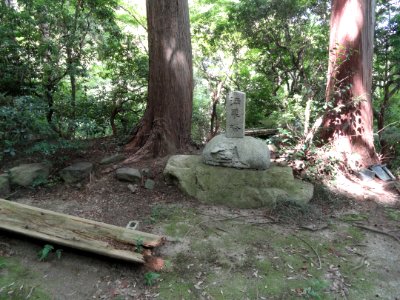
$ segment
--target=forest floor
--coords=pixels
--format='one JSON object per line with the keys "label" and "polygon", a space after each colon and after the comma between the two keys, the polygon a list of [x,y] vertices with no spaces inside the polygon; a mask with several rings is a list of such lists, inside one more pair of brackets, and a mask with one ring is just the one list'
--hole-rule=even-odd
{"label": "forest floor", "polygon": [[[164,270],[155,272],[140,264],[131,264],[54,245],[63,250],[61,259],[51,255],[44,261],[39,261],[37,254],[46,243],[0,230],[0,299],[216,299],[400,299],[400,200],[394,191],[374,195],[370,190],[367,197],[359,193],[354,195],[316,183],[314,197],[308,206],[300,207],[289,204],[281,204],[274,208],[251,210],[235,209],[219,206],[206,206],[180,192],[176,187],[165,185],[162,172],[166,159],[139,162],[130,166],[141,168],[147,167],[152,170],[156,186],[152,191],[141,187],[134,193],[128,189],[127,183],[116,180],[113,173],[102,173],[107,167],[98,164],[101,158],[116,151],[111,143],[104,142],[69,155],[68,163],[79,161],[95,162],[94,174],[88,182],[78,185],[67,185],[59,181],[54,172],[54,179],[45,185],[34,189],[17,189],[9,200],[124,227],[132,219],[140,222],[139,230],[167,236],[167,243],[157,249],[157,254],[165,260]],[[8,165],[15,165],[18,161],[10,161]]]}

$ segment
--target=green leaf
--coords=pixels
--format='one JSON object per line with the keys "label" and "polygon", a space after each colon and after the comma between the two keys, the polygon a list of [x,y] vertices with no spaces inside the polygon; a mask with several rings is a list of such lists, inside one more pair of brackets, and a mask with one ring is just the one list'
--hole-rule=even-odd
{"label": "green leaf", "polygon": [[156,280],[160,277],[160,274],[153,272],[147,272],[144,276],[145,280],[145,284],[149,286],[150,286],[154,285]]}
{"label": "green leaf", "polygon": [[55,248],[51,245],[47,244],[43,247],[44,248],[40,250],[38,254],[39,260],[39,261],[43,261],[47,259],[49,255],[54,249]]}
{"label": "green leaf", "polygon": [[62,254],[63,250],[61,249],[57,249],[55,253],[57,258],[57,259],[61,259]]}

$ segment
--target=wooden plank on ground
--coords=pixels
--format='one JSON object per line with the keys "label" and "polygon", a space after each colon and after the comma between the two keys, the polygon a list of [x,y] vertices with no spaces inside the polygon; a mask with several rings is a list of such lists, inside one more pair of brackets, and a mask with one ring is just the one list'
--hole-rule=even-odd
{"label": "wooden plank on ground", "polygon": [[256,129],[246,129],[245,131],[245,135],[247,136],[251,136],[255,137],[262,136],[267,137],[275,135],[279,132],[278,131],[277,129],[260,129],[254,128]]}
{"label": "wooden plank on ground", "polygon": [[61,245],[128,261],[144,263],[143,255],[134,252],[136,243],[139,242],[145,247],[154,247],[160,245],[164,240],[162,237],[152,234],[116,226],[59,213],[6,200],[0,198],[0,229],[3,229]]}

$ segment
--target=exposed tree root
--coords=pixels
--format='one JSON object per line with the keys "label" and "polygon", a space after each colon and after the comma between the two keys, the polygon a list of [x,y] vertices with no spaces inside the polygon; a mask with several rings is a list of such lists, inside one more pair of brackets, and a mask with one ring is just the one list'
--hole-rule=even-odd
{"label": "exposed tree root", "polygon": [[354,226],[366,230],[373,232],[378,233],[389,236],[390,237],[394,239],[398,242],[400,243],[400,237],[399,239],[396,235],[389,233],[391,232],[383,231],[378,229],[363,225],[364,224],[358,224],[356,223],[352,225]]}
{"label": "exposed tree root", "polygon": [[318,269],[321,269],[322,267],[321,259],[316,249],[309,243],[303,239],[297,236],[294,236],[297,238],[309,247],[310,247],[317,257],[318,259]]}

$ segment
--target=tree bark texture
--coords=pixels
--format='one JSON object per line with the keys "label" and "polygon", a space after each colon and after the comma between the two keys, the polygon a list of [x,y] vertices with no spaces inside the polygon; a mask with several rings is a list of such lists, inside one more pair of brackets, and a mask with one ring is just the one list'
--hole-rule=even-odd
{"label": "tree bark texture", "polygon": [[147,0],[147,14],[149,49],[150,71],[148,89],[148,101],[146,110],[143,118],[135,130],[135,135],[132,141],[126,146],[129,151],[137,151],[134,156],[149,156],[156,157],[174,153],[185,148],[190,141],[192,112],[193,89],[192,52],[191,45],[188,0]]}
{"label": "tree bark texture", "polygon": [[332,105],[324,117],[322,137],[326,141],[332,141],[335,150],[342,153],[346,163],[351,167],[357,168],[377,163],[378,159],[373,142],[373,113],[371,100],[372,72],[373,39],[375,4],[375,0],[332,0],[332,10],[330,26],[330,51],[326,97],[326,101]]}

